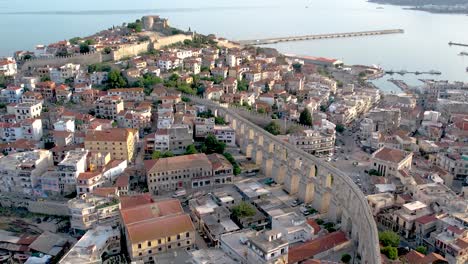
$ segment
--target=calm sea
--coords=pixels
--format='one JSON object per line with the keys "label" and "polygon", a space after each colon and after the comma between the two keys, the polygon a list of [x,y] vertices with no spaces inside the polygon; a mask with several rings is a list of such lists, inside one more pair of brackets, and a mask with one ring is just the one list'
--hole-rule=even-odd
{"label": "calm sea", "polygon": [[[356,38],[292,42],[272,45],[284,53],[338,58],[349,64],[376,64],[386,69],[416,71],[437,70],[443,72],[442,76],[394,76],[415,85],[420,84],[416,78],[435,78],[454,81],[468,81],[468,74],[465,70],[468,65],[468,56],[459,56],[460,51],[468,51],[468,47],[448,47],[448,41],[468,43],[468,15],[455,15],[433,14],[417,11],[411,11],[395,6],[382,6],[361,0],[239,0],[235,1],[219,0],[196,1],[192,0],[131,0],[84,0],[78,1],[48,0],[0,0],[0,56],[10,55],[17,50],[32,50],[36,44],[44,44],[77,36],[88,35],[105,28],[138,18],[146,14],[157,14],[170,19],[172,25],[185,29],[190,29],[203,33],[212,33],[236,40],[281,36],[401,28],[405,30],[404,34]],[[399,91],[384,78],[377,82],[382,89],[388,91]]]}

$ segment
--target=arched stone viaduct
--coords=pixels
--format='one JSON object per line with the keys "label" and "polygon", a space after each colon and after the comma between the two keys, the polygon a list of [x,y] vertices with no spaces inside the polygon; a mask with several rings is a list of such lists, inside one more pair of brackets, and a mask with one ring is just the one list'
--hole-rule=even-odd
{"label": "arched stone viaduct", "polygon": [[284,185],[284,189],[306,203],[312,203],[314,207],[331,220],[341,222],[341,229],[349,234],[357,246],[362,263],[376,264],[381,262],[377,227],[366,198],[362,192],[346,174],[327,163],[321,161],[315,157],[277,138],[241,116],[233,109],[223,107],[214,102],[196,97],[192,97],[192,102],[205,105],[218,115],[224,118],[236,132],[236,140],[243,152],[261,167],[263,173],[268,177],[274,178],[276,182]]}

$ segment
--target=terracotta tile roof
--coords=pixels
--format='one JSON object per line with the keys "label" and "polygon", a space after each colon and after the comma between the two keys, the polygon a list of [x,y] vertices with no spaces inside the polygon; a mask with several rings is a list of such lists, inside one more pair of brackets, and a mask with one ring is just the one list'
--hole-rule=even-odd
{"label": "terracotta tile roof", "polygon": [[96,177],[100,175],[100,172],[82,172],[84,173],[80,173],[77,178],[79,179],[77,180],[88,180],[92,178]]}
{"label": "terracotta tile roof", "polygon": [[320,253],[328,250],[335,247],[348,241],[344,232],[340,231],[336,231],[338,232],[331,233],[327,235],[314,240],[309,241],[299,245],[295,247],[290,248],[288,254],[288,263],[294,263],[299,262],[311,258]]}
{"label": "terracotta tile roof", "polygon": [[95,195],[103,197],[108,197],[116,194],[117,192],[117,188],[115,187],[99,187],[95,189],[91,192]]}
{"label": "terracotta tile roof", "polygon": [[127,208],[121,210],[122,220],[126,225],[138,222],[147,220],[153,218],[162,217],[180,213],[184,213],[179,200],[175,199],[169,199],[153,203],[149,203]]}
{"label": "terracotta tile roof", "polygon": [[424,259],[425,255],[414,250],[411,250],[410,252],[403,256],[404,260],[405,258],[408,263],[420,263],[421,260]]}
{"label": "terracotta tile roof", "polygon": [[193,155],[188,155],[165,158],[158,159],[154,165],[147,171],[164,171],[179,170],[187,168],[199,167],[206,166],[211,166],[211,163],[205,154],[191,154]]}
{"label": "terracotta tile roof", "polygon": [[317,224],[315,220],[311,218],[309,218],[308,220],[307,218],[307,222],[314,230],[314,234],[317,234],[321,229],[321,227]]}
{"label": "terracotta tile roof", "polygon": [[121,141],[126,142],[128,137],[131,136],[129,132],[134,132],[134,131],[130,129],[120,128],[113,128],[108,130],[100,131],[88,131],[85,138],[86,141]]}
{"label": "terracotta tile roof", "polygon": [[116,187],[127,187],[129,185],[129,181],[130,179],[129,175],[121,175],[123,176],[118,177],[115,184]]}
{"label": "terracotta tile roof", "polygon": [[207,156],[213,167],[213,170],[226,169],[231,169],[231,171],[233,167],[232,165],[223,155],[217,154],[216,153],[214,154],[207,155]]}
{"label": "terracotta tile roof", "polygon": [[124,209],[133,207],[145,204],[153,203],[154,201],[149,193],[144,193],[146,194],[142,194],[133,196],[126,196],[120,197],[121,204],[121,208],[122,210]]}
{"label": "terracotta tile roof", "polygon": [[380,149],[373,153],[373,157],[378,159],[380,160],[398,163],[405,159],[407,157],[407,153],[404,151],[396,149],[384,147]]}
{"label": "terracotta tile roof", "polygon": [[425,215],[427,216],[423,216],[416,219],[414,220],[417,222],[424,225],[438,220],[435,216],[436,215]]}
{"label": "terracotta tile roof", "polygon": [[157,218],[150,219],[139,223],[128,225],[127,228],[129,239],[133,244],[147,241],[151,240],[155,240],[159,238],[168,237],[187,232],[193,232],[195,229],[193,224],[188,214],[179,214],[179,215]]}

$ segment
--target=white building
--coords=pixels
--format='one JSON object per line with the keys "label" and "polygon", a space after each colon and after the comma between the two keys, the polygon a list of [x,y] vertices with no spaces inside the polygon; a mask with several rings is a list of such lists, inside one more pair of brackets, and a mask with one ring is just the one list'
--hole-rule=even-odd
{"label": "white building", "polygon": [[120,232],[118,228],[114,228],[107,226],[98,226],[95,228],[87,231],[83,237],[71,248],[69,252],[64,255],[62,259],[57,263],[62,264],[90,264],[99,263],[103,262],[102,255],[110,256],[115,255],[120,253]]}
{"label": "white building", "polygon": [[0,75],[7,76],[12,76],[16,75],[17,71],[17,65],[15,60],[11,57],[6,57],[8,58],[0,58]]}
{"label": "white building", "polygon": [[235,140],[236,138],[234,129],[226,125],[222,126],[218,125],[215,125],[213,131],[214,134],[218,141],[225,143],[228,146],[232,146],[232,147],[236,146],[236,142]]}
{"label": "white building", "polygon": [[22,95],[24,91],[25,90],[21,87],[17,86],[8,86],[8,87],[4,89],[1,91],[1,95],[7,103],[19,103],[21,100]]}
{"label": "white building", "polygon": [[16,117],[17,120],[32,119],[38,118],[41,116],[42,108],[42,103],[38,102],[39,103],[20,103],[14,106],[14,113]]}
{"label": "white building", "polygon": [[62,192],[67,192],[74,191],[76,187],[77,182],[77,178],[79,174],[85,172],[87,168],[86,158],[88,154],[88,150],[82,149],[76,149],[67,152],[64,159],[58,164],[57,169],[59,173],[60,181],[61,182],[59,187]]}
{"label": "white building", "polygon": [[286,213],[281,210],[276,210],[276,212],[270,212],[270,215],[272,215],[272,228],[281,232],[282,236],[288,240],[289,244],[300,242],[304,242],[313,239],[314,229],[309,225],[304,217],[299,215],[295,212]]}
{"label": "white building", "polygon": [[69,119],[61,119],[54,123],[54,130],[57,131],[75,132],[75,123],[73,120]]}
{"label": "white building", "polygon": [[40,189],[41,180],[40,178],[53,164],[52,153],[47,150],[36,150],[32,151],[24,152],[10,154],[0,159],[0,192],[9,193],[14,193],[22,195],[34,195],[34,189]]}

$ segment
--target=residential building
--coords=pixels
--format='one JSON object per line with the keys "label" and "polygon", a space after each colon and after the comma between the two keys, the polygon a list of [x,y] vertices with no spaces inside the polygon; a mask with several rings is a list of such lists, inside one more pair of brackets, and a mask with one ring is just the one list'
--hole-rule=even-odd
{"label": "residential building", "polygon": [[138,133],[134,129],[118,128],[114,128],[101,131],[88,131],[85,137],[85,149],[90,151],[105,152],[109,152],[111,155],[111,159],[124,160],[131,162],[135,158],[136,150],[136,146],[138,138]]}
{"label": "residential building", "polygon": [[0,75],[7,76],[12,76],[16,75],[17,71],[17,64],[13,57],[8,57],[6,58],[0,58]]}
{"label": "residential building", "polygon": [[127,243],[126,243],[131,261],[142,261],[146,263],[152,263],[157,255],[171,252],[182,249],[192,249],[195,242],[195,228],[188,214],[184,214],[180,202],[174,199],[164,200],[154,203],[132,203],[136,205],[127,205],[121,209],[121,216]]}
{"label": "residential building", "polygon": [[74,149],[66,152],[64,159],[58,163],[57,168],[58,175],[59,179],[59,188],[61,193],[70,193],[76,190],[77,183],[77,179],[81,173],[85,172],[87,168],[87,160],[88,150],[82,149]]}
{"label": "residential building", "polygon": [[34,191],[36,188],[40,188],[42,174],[46,172],[49,168],[53,166],[52,153],[47,150],[33,150],[35,151],[30,151],[10,154],[0,159],[0,192],[5,193],[15,193],[19,195],[25,195],[29,196],[34,195]]}
{"label": "residential building", "polygon": [[70,218],[71,228],[78,233],[100,226],[117,226],[120,222],[120,215],[119,211],[120,207],[120,203],[116,195],[102,196],[90,193],[85,194],[80,194],[79,196],[68,201],[68,207],[70,212],[71,220]]}
{"label": "residential building", "polygon": [[325,259],[332,254],[341,250],[345,250],[351,247],[351,241],[347,238],[345,233],[341,231],[337,231],[326,235],[316,239],[312,240],[306,242],[289,248],[288,257],[288,263],[294,264],[299,263],[308,263],[308,260],[313,259]]}
{"label": "residential building", "polygon": [[408,203],[404,204],[401,209],[398,210],[393,213],[393,221],[394,223],[393,230],[397,232],[406,238],[414,238],[416,234],[415,232],[416,228],[416,220],[424,216],[430,215],[432,212],[429,207],[425,204],[419,201],[415,201]]}
{"label": "residential building", "polygon": [[464,155],[460,153],[446,153],[442,152],[437,154],[436,164],[439,166],[450,173],[456,176],[467,176],[468,174],[468,155]]}
{"label": "residential building", "polygon": [[226,146],[235,147],[236,145],[236,137],[234,129],[226,125],[215,125],[213,131],[213,133],[218,141],[222,142],[226,144]]}
{"label": "residential building", "polygon": [[15,115],[17,120],[34,119],[38,118],[41,116],[42,110],[42,104],[43,103],[40,102],[36,103],[20,103],[15,105],[14,107]]}
{"label": "residential building", "polygon": [[15,86],[8,86],[8,87],[2,90],[1,91],[1,95],[6,102],[9,103],[19,103],[21,102],[21,98],[24,92],[24,91],[23,87]]}
{"label": "residential building", "polygon": [[288,139],[291,144],[311,154],[318,155],[322,155],[333,154],[335,146],[335,141],[336,137],[334,132],[326,134],[315,130],[307,129],[309,130],[304,130],[300,132],[290,135]]}
{"label": "residential building", "polygon": [[206,118],[196,117],[193,123],[194,123],[195,129],[195,137],[198,138],[202,138],[206,137],[210,134],[213,134],[215,125],[215,118]]}
{"label": "residential building", "polygon": [[143,88],[115,88],[117,89],[112,89],[108,90],[108,95],[113,96],[118,96],[124,100],[125,101],[143,101],[145,96]]}
{"label": "residential building", "polygon": [[166,129],[158,129],[158,131],[145,137],[145,152],[149,154],[153,153],[155,151],[165,152],[166,151],[170,151],[175,154],[183,154],[188,146],[194,144],[193,135],[193,131],[188,125],[182,124],[178,124],[176,125],[172,125]]}
{"label": "residential building", "polygon": [[103,96],[98,99],[95,103],[95,112],[96,116],[102,118],[106,118],[114,120],[116,120],[119,113],[124,110],[124,103],[121,97],[120,96],[116,96],[106,95],[108,96]]}
{"label": "residential building", "polygon": [[299,242],[305,242],[314,238],[315,230],[308,223],[305,217],[299,215],[295,212],[286,213],[280,209],[273,213],[271,225],[272,229],[277,230],[281,232],[283,237],[286,238],[289,244],[293,244]]}
{"label": "residential building", "polygon": [[220,248],[229,256],[238,262],[249,264],[284,264],[288,263],[288,248],[289,248],[287,239],[282,236],[282,233],[277,230],[265,230],[257,232],[250,230],[245,230],[239,232],[229,233],[222,235],[220,241]]}
{"label": "residential building", "polygon": [[118,228],[114,228],[107,226],[98,226],[95,228],[87,231],[69,251],[60,259],[59,264],[91,264],[104,262],[103,256],[111,256],[119,254],[121,250],[120,239],[120,231]]}

